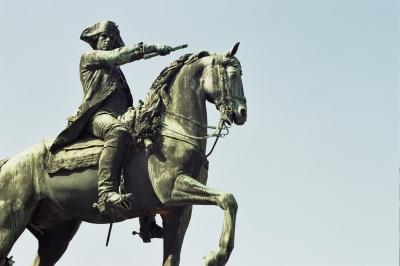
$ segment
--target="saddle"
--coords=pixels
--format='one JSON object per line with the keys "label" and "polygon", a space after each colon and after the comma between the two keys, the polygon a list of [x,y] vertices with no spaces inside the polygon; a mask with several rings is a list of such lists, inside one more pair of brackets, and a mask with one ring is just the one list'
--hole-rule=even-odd
{"label": "saddle", "polygon": [[45,139],[43,142],[47,150],[44,160],[44,168],[46,172],[51,173],[55,173],[61,170],[71,170],[79,168],[90,167],[88,166],[98,165],[101,153],[104,147],[104,141],[90,136],[84,136],[79,138],[70,144],[66,146],[54,153],[50,153],[49,149],[55,140],[56,139]]}

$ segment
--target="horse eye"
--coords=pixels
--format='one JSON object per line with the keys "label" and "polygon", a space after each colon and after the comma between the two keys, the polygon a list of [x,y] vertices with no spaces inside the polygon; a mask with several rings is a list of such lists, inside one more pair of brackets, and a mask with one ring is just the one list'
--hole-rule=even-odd
{"label": "horse eye", "polygon": [[231,79],[235,79],[236,77],[236,73],[232,73],[231,75]]}

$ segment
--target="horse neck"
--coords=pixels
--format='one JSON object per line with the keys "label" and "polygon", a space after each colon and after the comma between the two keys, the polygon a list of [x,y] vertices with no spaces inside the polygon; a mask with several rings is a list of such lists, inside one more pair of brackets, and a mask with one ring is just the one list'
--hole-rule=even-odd
{"label": "horse neck", "polygon": [[[204,70],[203,64],[199,60],[191,64],[184,66],[173,81],[170,88],[170,94],[171,102],[166,107],[166,111],[186,118],[195,122],[206,125],[207,121],[206,102],[203,90],[199,83]],[[186,121],[184,123],[182,119],[182,127],[186,127],[183,124],[190,125],[188,130],[187,126],[185,131],[189,130],[191,134],[201,135],[205,135],[207,131],[204,127],[193,126],[193,123]]]}

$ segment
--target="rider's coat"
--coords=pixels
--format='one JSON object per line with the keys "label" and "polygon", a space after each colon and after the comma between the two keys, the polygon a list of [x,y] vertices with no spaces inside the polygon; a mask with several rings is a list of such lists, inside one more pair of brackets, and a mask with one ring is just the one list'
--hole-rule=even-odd
{"label": "rider's coat", "polygon": [[143,54],[142,43],[128,47],[122,47],[109,51],[95,50],[84,53],[81,57],[80,64],[80,77],[83,88],[84,96],[83,101],[74,115],[68,118],[69,122],[67,126],[58,136],[49,150],[54,151],[62,147],[77,138],[77,137],[88,121],[98,110],[100,106],[118,86],[123,85],[129,107],[133,104],[132,96],[123,74],[118,66],[143,58]]}

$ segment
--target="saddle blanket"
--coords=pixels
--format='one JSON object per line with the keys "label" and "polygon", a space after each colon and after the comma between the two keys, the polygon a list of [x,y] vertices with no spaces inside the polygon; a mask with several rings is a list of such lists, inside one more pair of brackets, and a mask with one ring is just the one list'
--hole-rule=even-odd
{"label": "saddle blanket", "polygon": [[73,169],[86,167],[94,165],[98,165],[99,159],[102,151],[104,147],[104,141],[91,137],[85,137],[77,140],[59,150],[52,154],[49,150],[51,146],[55,139],[45,139],[43,142],[47,150],[44,160],[44,169],[49,173],[55,173],[63,169],[68,170],[73,170]]}

